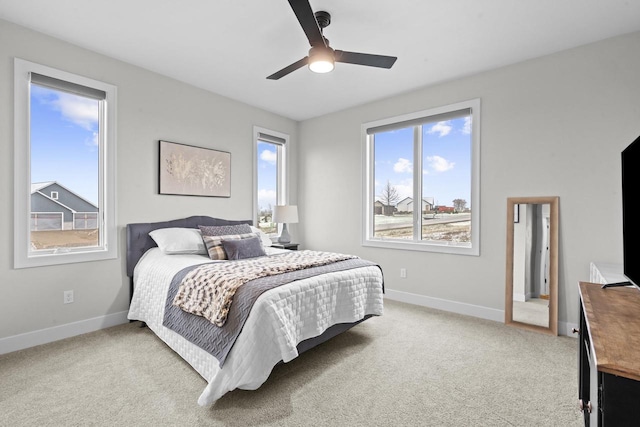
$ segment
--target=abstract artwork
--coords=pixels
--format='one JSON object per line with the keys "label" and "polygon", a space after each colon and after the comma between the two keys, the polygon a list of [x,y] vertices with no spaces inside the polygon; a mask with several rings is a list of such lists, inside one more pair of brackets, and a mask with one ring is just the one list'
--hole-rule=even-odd
{"label": "abstract artwork", "polygon": [[230,176],[231,154],[227,152],[182,144],[161,140],[159,150],[159,194],[185,195],[218,197],[230,197]]}

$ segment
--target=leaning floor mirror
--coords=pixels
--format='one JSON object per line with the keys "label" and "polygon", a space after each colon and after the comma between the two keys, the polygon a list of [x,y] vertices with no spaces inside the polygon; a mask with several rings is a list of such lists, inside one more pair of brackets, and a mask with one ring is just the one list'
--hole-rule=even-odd
{"label": "leaning floor mirror", "polygon": [[559,197],[512,197],[507,199],[507,235],[506,258],[505,324],[550,334],[557,335],[558,327],[557,315],[558,283],[558,223]]}

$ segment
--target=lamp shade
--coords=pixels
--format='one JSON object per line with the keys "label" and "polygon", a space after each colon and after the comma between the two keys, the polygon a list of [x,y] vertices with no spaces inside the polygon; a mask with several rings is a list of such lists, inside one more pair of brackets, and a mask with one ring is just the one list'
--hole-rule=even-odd
{"label": "lamp shade", "polygon": [[273,211],[273,221],[277,223],[298,223],[298,211],[296,205],[275,205]]}

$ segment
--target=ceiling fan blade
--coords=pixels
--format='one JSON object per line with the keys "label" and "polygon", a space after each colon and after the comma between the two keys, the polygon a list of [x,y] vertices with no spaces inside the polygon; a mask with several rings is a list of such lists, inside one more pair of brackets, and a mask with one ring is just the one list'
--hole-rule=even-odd
{"label": "ceiling fan blade", "polygon": [[338,62],[369,66],[389,69],[393,66],[397,59],[397,57],[352,52],[347,51],[335,50],[335,61]]}
{"label": "ceiling fan blade", "polygon": [[313,11],[308,0],[288,0],[297,18],[311,45],[311,46],[322,45],[326,45],[325,41]]}
{"label": "ceiling fan blade", "polygon": [[281,77],[285,76],[294,71],[308,64],[308,56],[307,56],[271,75],[267,77],[267,79],[276,80],[280,79]]}

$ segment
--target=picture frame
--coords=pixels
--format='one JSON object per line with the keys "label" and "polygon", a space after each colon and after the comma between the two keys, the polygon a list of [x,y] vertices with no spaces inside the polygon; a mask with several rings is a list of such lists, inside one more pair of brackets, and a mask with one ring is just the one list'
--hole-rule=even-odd
{"label": "picture frame", "polygon": [[230,183],[231,173],[231,156],[229,152],[161,140],[159,140],[159,194],[213,197],[231,197],[231,187]]}

